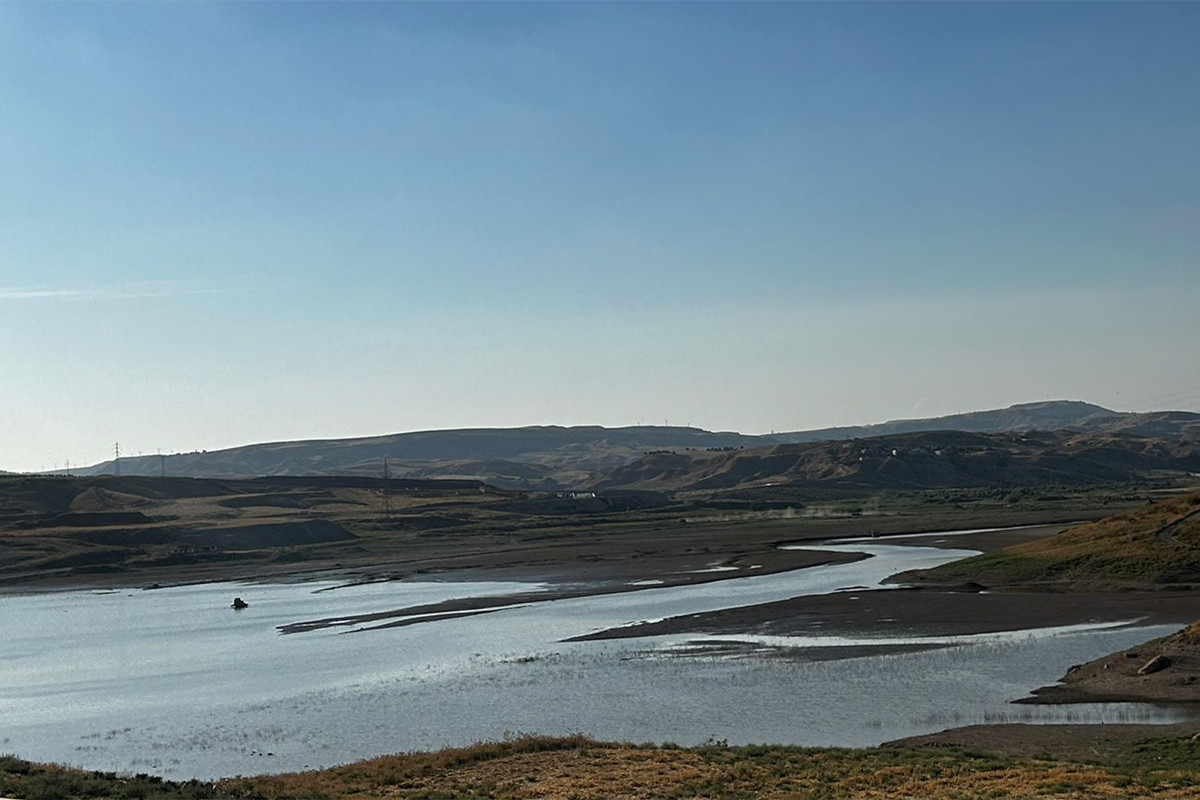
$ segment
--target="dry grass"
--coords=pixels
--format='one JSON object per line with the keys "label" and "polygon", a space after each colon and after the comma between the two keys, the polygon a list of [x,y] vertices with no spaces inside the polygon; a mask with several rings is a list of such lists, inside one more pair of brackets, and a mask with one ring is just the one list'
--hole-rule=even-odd
{"label": "dry grass", "polygon": [[600,743],[579,736],[563,738],[528,737],[458,749],[384,757],[322,771],[226,780],[217,784],[168,782],[148,776],[123,776],[32,764],[0,755],[0,796],[54,800],[81,798],[297,798],[450,800],[454,798],[505,800],[675,800],[706,797],[712,800],[889,800],[912,797],[927,800],[990,800],[994,798],[1044,798],[1048,800],[1194,800],[1200,763],[1195,752],[1200,746],[1186,738],[1148,740],[1127,747],[1110,766],[999,757],[948,748],[915,749],[819,750],[788,747],[706,747],[689,749]]}
{"label": "dry grass", "polygon": [[1104,798],[1176,800],[1195,799],[1194,776],[1187,772],[1140,772],[1069,763],[1007,759],[951,750],[810,750],[782,747],[724,747],[685,749],[606,744],[577,737],[566,739],[528,738],[430,754],[391,756],[331,770],[224,782],[219,788],[235,796],[261,795],[267,798],[413,798],[419,800],[448,800],[452,798],[491,798],[495,800],[570,800],[707,798],[736,800],[793,798],[867,800],[910,798],[941,800],[972,798]]}
{"label": "dry grass", "polygon": [[1022,544],[920,573],[921,578],[949,582],[971,580],[989,585],[1054,583],[1092,586],[1184,584],[1200,582],[1200,493],[1156,503],[1072,529],[1048,539]]}

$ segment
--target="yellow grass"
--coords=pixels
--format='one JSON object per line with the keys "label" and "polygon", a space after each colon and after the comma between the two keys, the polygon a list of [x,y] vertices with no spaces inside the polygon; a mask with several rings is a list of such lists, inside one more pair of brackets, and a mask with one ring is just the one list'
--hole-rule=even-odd
{"label": "yellow grass", "polygon": [[997,758],[954,751],[870,750],[810,750],[776,747],[678,749],[596,743],[582,738],[558,739],[529,738],[436,753],[392,756],[325,771],[224,782],[221,788],[234,794],[260,794],[268,798],[407,798],[437,800],[444,798],[493,798],[497,800],[571,800],[709,798],[776,800],[796,798],[864,800],[980,798],[1121,799],[1193,800],[1198,796],[1189,776],[1175,773],[1153,775],[1123,773],[1096,766]]}
{"label": "yellow grass", "polygon": [[974,580],[988,585],[1056,583],[1086,586],[1109,585],[1147,586],[1165,584],[1185,584],[1200,581],[1200,493],[1152,504],[1069,530],[1048,539],[1013,546],[1001,551],[957,562],[922,573],[924,578],[947,581]]}

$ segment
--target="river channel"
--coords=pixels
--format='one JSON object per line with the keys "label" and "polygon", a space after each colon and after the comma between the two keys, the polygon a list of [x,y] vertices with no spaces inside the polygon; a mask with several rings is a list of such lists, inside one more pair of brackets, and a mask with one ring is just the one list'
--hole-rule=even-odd
{"label": "river channel", "polygon": [[[888,575],[972,556],[973,551],[864,541],[819,548],[870,553],[864,561],[691,585],[528,603],[488,613],[378,630],[335,627],[282,636],[280,626],[314,619],[361,614],[462,598],[552,591],[551,585],[504,582],[394,582],[347,586],[326,583],[193,585],[149,591],[81,591],[0,597],[0,752],[98,769],[152,773],[174,778],[210,778],[327,766],[391,752],[436,748],[525,733],[585,733],[601,739],[693,745],[713,738],[735,743],[863,746],[953,726],[986,722],[1168,722],[1182,719],[1180,712],[1137,704],[1054,706],[1011,705],[1011,701],[1057,679],[1067,667],[1174,630],[1163,626],[1079,626],[940,638],[814,637],[760,642],[771,647],[844,647],[895,644],[940,645],[935,649],[828,660],[680,656],[680,648],[704,638],[695,635],[575,642],[566,638],[625,624],[843,590],[877,589]],[[251,602],[238,613],[227,606],[235,594]]]}

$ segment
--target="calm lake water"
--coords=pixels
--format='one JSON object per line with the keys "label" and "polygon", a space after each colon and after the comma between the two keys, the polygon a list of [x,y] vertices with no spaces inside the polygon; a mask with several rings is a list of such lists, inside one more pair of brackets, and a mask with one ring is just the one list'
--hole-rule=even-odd
{"label": "calm lake water", "polygon": [[[953,561],[973,552],[862,542],[821,548],[872,553],[868,560],[771,575],[753,575],[706,584],[527,604],[492,613],[383,630],[324,629],[284,636],[276,627],[312,619],[387,610],[463,597],[502,595],[551,587],[518,583],[396,582],[335,588],[335,584],[214,584],[147,591],[74,592],[0,597],[0,752],[100,769],[150,772],[174,778],[209,778],[327,766],[391,752],[458,745],[520,733],[585,733],[603,739],[698,744],[712,737],[735,743],[759,742],[861,746],[909,735],[980,722],[1176,721],[1181,713],[1138,704],[1041,707],[1009,704],[1038,686],[1056,681],[1067,667],[1169,632],[1174,628],[1081,626],[939,639],[896,638],[895,643],[941,643],[941,649],[818,662],[678,656],[680,646],[707,638],[693,635],[565,644],[565,638],[627,623],[875,585],[893,573]],[[860,637],[723,637],[775,646],[853,646],[865,643]],[[248,599],[251,607],[236,613],[227,606],[234,595]]]}

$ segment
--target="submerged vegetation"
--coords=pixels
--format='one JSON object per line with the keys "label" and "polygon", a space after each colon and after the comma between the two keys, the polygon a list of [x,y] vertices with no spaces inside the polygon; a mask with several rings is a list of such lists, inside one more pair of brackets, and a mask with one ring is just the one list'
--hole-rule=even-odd
{"label": "submerged vegetation", "polygon": [[744,798],[847,798],[851,800],[915,797],[931,800],[1010,797],[1069,798],[1192,798],[1200,772],[1199,745],[1186,738],[1152,739],[1130,744],[1098,763],[1016,758],[951,748],[915,749],[885,747],[866,750],[822,749],[770,746],[684,748],[596,742],[581,736],[554,738],[528,736],[465,748],[382,757],[342,767],[285,775],[230,779],[214,783],[173,783],[142,775],[131,777],[31,764],[11,757],[0,758],[0,794],[24,798],[418,798],[425,800],[484,798],[523,800],[530,798]]}
{"label": "submerged vegetation", "polygon": [[25,800],[71,800],[75,798],[143,798],[150,800],[173,798],[198,800],[230,796],[219,791],[215,784],[197,781],[173,782],[148,774],[133,775],[79,770],[60,766],[35,764],[9,755],[0,755],[0,796],[21,798]]}

